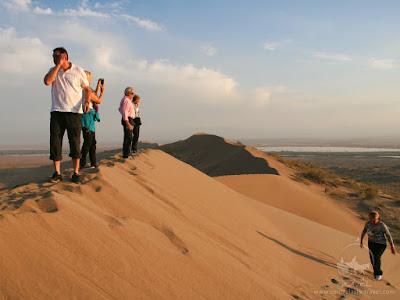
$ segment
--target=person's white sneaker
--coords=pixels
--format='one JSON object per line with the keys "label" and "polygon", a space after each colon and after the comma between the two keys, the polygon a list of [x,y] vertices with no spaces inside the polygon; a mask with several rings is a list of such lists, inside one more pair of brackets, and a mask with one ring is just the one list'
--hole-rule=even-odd
{"label": "person's white sneaker", "polygon": [[382,280],[382,275],[377,275],[376,274],[375,279],[379,281]]}

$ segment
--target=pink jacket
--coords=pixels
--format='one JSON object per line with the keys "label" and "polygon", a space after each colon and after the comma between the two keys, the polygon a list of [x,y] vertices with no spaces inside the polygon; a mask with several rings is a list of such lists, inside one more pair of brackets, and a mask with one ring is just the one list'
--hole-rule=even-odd
{"label": "pink jacket", "polygon": [[122,116],[123,121],[127,121],[129,117],[133,119],[136,117],[134,107],[131,99],[126,96],[124,96],[121,101],[119,109],[118,109]]}

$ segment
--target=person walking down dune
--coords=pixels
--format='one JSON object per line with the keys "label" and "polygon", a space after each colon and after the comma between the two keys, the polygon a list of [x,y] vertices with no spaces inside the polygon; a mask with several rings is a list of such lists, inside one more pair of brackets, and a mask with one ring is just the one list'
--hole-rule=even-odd
{"label": "person walking down dune", "polygon": [[[138,110],[135,109],[135,106],[132,100],[134,96],[134,89],[130,87],[127,87],[124,92],[124,96],[121,101],[118,109],[122,116],[121,123],[123,127],[124,134],[123,147],[123,158],[128,158],[131,153],[131,151],[136,152],[137,143],[139,131],[137,128],[137,134],[134,140],[135,119],[137,116]],[[134,142],[136,139],[136,145]]]}
{"label": "person walking down dune", "polygon": [[368,234],[368,246],[370,254],[370,260],[373,267],[375,279],[380,281],[382,278],[383,272],[381,269],[381,257],[386,249],[388,240],[391,247],[392,254],[396,254],[395,245],[394,247],[393,241],[387,226],[379,220],[379,213],[375,211],[369,212],[369,221],[365,225],[361,235],[360,247],[363,248],[363,239],[366,234]]}
{"label": "person walking down dune", "polygon": [[[74,172],[72,176],[72,180],[75,184],[80,182],[79,175],[79,166],[81,154],[80,151],[80,137],[82,125],[82,113],[89,111],[90,93],[90,89],[86,74],[82,68],[68,61],[68,54],[65,48],[60,47],[53,50],[53,60],[55,67],[50,68],[44,79],[45,85],[52,85],[52,100],[50,124],[50,158],[53,162],[55,171],[50,180],[52,182],[58,182],[62,180],[61,172],[62,148],[62,141],[66,129],[67,131],[70,148],[70,156],[72,160]],[[84,105],[84,110],[82,107],[82,88],[85,92]]]}
{"label": "person walking down dune", "polygon": [[[96,152],[96,143],[97,145],[95,134],[95,122],[100,121],[97,104],[101,104],[103,98],[104,90],[104,79],[99,79],[97,83],[96,90],[94,91],[90,88],[90,97],[89,110],[86,114],[85,111],[82,116],[82,133],[84,141],[82,147],[81,152],[80,169],[93,168],[97,167]],[[91,72],[85,70],[89,84],[90,85],[92,77]],[[86,163],[86,159],[88,152],[91,164],[90,167]],[[97,96],[100,88],[101,90],[100,94],[101,95]]]}

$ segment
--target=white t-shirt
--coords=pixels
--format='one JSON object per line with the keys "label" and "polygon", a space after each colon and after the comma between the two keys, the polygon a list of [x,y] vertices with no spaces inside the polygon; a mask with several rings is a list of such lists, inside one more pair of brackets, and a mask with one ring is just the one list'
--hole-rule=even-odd
{"label": "white t-shirt", "polygon": [[139,112],[139,108],[138,104],[135,104],[134,102],[133,107],[134,105],[135,116],[136,118],[140,117]]}
{"label": "white t-shirt", "polygon": [[[52,84],[52,103],[51,112],[55,111],[64,112],[83,113],[82,104],[82,89],[89,85],[86,74],[82,68],[71,63],[71,68],[65,71],[59,70],[53,83]],[[49,71],[53,69],[51,67]]]}

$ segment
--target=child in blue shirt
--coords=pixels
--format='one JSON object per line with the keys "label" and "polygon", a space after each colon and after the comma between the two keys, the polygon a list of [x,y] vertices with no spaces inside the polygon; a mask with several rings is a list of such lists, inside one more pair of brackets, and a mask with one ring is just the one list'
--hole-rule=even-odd
{"label": "child in blue shirt", "polygon": [[[104,80],[100,79],[99,78],[95,92],[91,89],[90,101],[89,106],[89,111],[83,113],[82,118],[82,132],[84,141],[82,147],[81,153],[82,157],[80,161],[80,169],[93,168],[97,167],[96,154],[96,144],[97,144],[95,136],[95,123],[96,121],[100,122],[98,110],[98,105],[102,102],[104,91]],[[85,70],[88,80],[89,84],[90,84],[92,76],[90,72]],[[86,159],[88,152],[91,164],[91,165],[86,164]],[[100,95],[97,96],[99,89],[101,89]]]}

